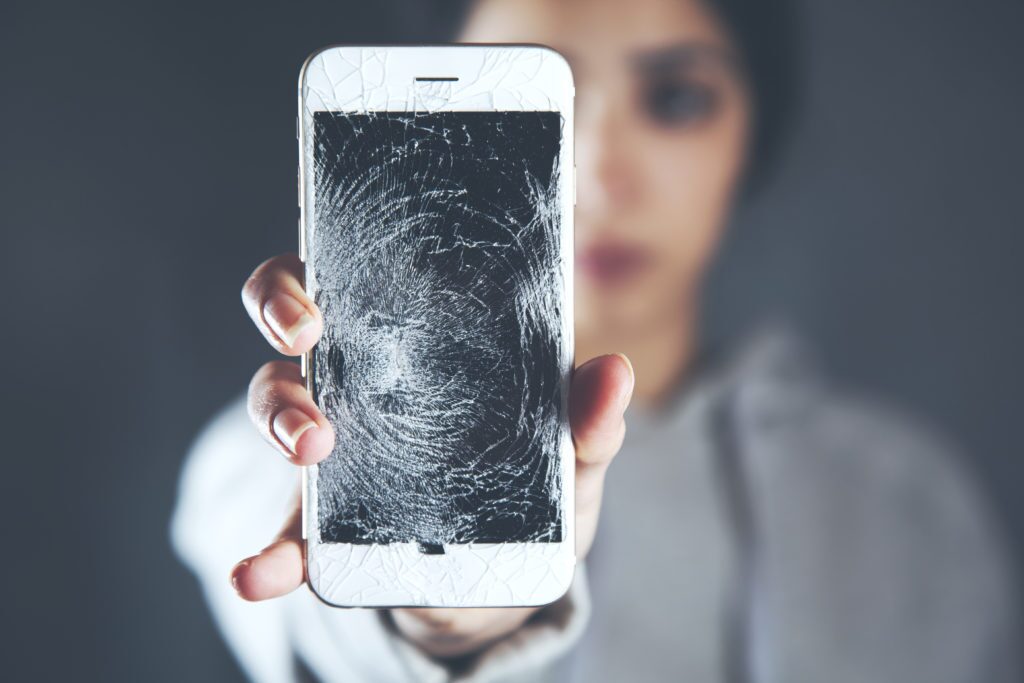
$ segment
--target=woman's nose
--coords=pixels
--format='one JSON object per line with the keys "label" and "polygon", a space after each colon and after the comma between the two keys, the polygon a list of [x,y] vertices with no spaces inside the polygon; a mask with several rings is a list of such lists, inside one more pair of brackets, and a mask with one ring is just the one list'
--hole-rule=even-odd
{"label": "woman's nose", "polygon": [[630,124],[625,108],[608,98],[594,98],[588,99],[578,112],[576,120],[577,214],[584,222],[601,222],[628,208],[636,202],[640,194],[637,160],[637,147],[634,143],[635,130]]}

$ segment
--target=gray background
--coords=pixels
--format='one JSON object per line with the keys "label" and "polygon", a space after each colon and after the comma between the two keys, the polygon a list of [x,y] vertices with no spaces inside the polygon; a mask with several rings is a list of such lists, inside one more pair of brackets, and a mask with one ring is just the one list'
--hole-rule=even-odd
{"label": "gray background", "polygon": [[[3,678],[13,680],[71,677],[76,680],[232,680],[241,677],[207,617],[195,583],[170,554],[166,532],[181,460],[193,435],[215,410],[242,390],[255,366],[272,356],[244,317],[237,290],[252,267],[267,256],[293,247],[295,236],[295,83],[301,61],[313,49],[332,43],[430,39],[444,23],[419,2],[329,3],[299,6],[66,3],[20,3],[0,8],[0,218],[2,222],[4,474],[1,478],[4,528]],[[708,290],[710,330],[735,334],[767,314],[791,319],[817,349],[836,381],[887,398],[954,437],[970,457],[1019,552],[1024,540],[1024,510],[1016,494],[1024,469],[1017,455],[1024,322],[1020,314],[1022,229],[1021,181],[1024,43],[1018,39],[1024,8],[1019,2],[938,0],[807,2],[806,104],[783,167],[765,193],[742,211]]]}

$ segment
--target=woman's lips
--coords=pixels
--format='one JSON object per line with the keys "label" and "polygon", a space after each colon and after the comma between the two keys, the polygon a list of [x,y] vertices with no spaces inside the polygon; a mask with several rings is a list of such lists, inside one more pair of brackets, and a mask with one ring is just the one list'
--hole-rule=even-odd
{"label": "woman's lips", "polygon": [[608,244],[593,245],[583,250],[577,255],[576,266],[582,273],[600,284],[620,284],[640,274],[652,261],[652,254],[647,250],[620,244]]}

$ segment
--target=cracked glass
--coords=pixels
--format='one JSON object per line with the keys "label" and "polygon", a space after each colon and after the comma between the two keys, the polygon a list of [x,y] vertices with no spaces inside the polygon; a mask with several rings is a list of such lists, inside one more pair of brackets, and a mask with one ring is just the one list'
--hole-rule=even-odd
{"label": "cracked glass", "polygon": [[[561,359],[564,325],[559,184],[563,118],[555,111],[430,111],[403,112],[316,112],[313,118],[313,213],[316,226],[307,251],[315,277],[314,297],[324,314],[325,332],[312,357],[314,395],[338,435],[332,455],[318,466],[316,511],[321,542],[355,544],[415,543],[421,553],[443,554],[445,545],[475,543],[557,543],[563,539],[560,450],[565,420]],[[417,96],[445,100],[450,83],[430,83]]]}

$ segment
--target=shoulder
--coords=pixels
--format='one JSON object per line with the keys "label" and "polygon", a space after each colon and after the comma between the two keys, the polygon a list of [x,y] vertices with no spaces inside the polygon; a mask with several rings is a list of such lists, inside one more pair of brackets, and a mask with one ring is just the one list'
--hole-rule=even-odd
{"label": "shoulder", "polygon": [[[720,407],[729,413],[731,424],[752,476],[766,491],[793,492],[803,486],[809,504],[888,513],[888,528],[895,529],[925,525],[941,525],[947,533],[972,535],[984,529],[993,534],[995,525],[989,504],[965,454],[941,432],[903,408],[845,390],[829,382],[815,366],[804,347],[790,335],[773,335],[761,340],[741,359],[720,398]],[[927,536],[917,542],[928,543]]]}
{"label": "shoulder", "polygon": [[1015,596],[1007,548],[989,502],[963,454],[934,429],[896,407],[836,388],[805,362],[806,354],[791,339],[775,338],[748,355],[734,371],[719,397],[719,406],[729,415],[758,525],[761,564],[774,631],[835,654],[834,667],[847,657],[850,667],[878,666],[869,672],[881,676],[898,670],[934,672],[933,680],[968,680],[952,674],[960,667],[1007,659],[1007,648],[1015,628]]}

